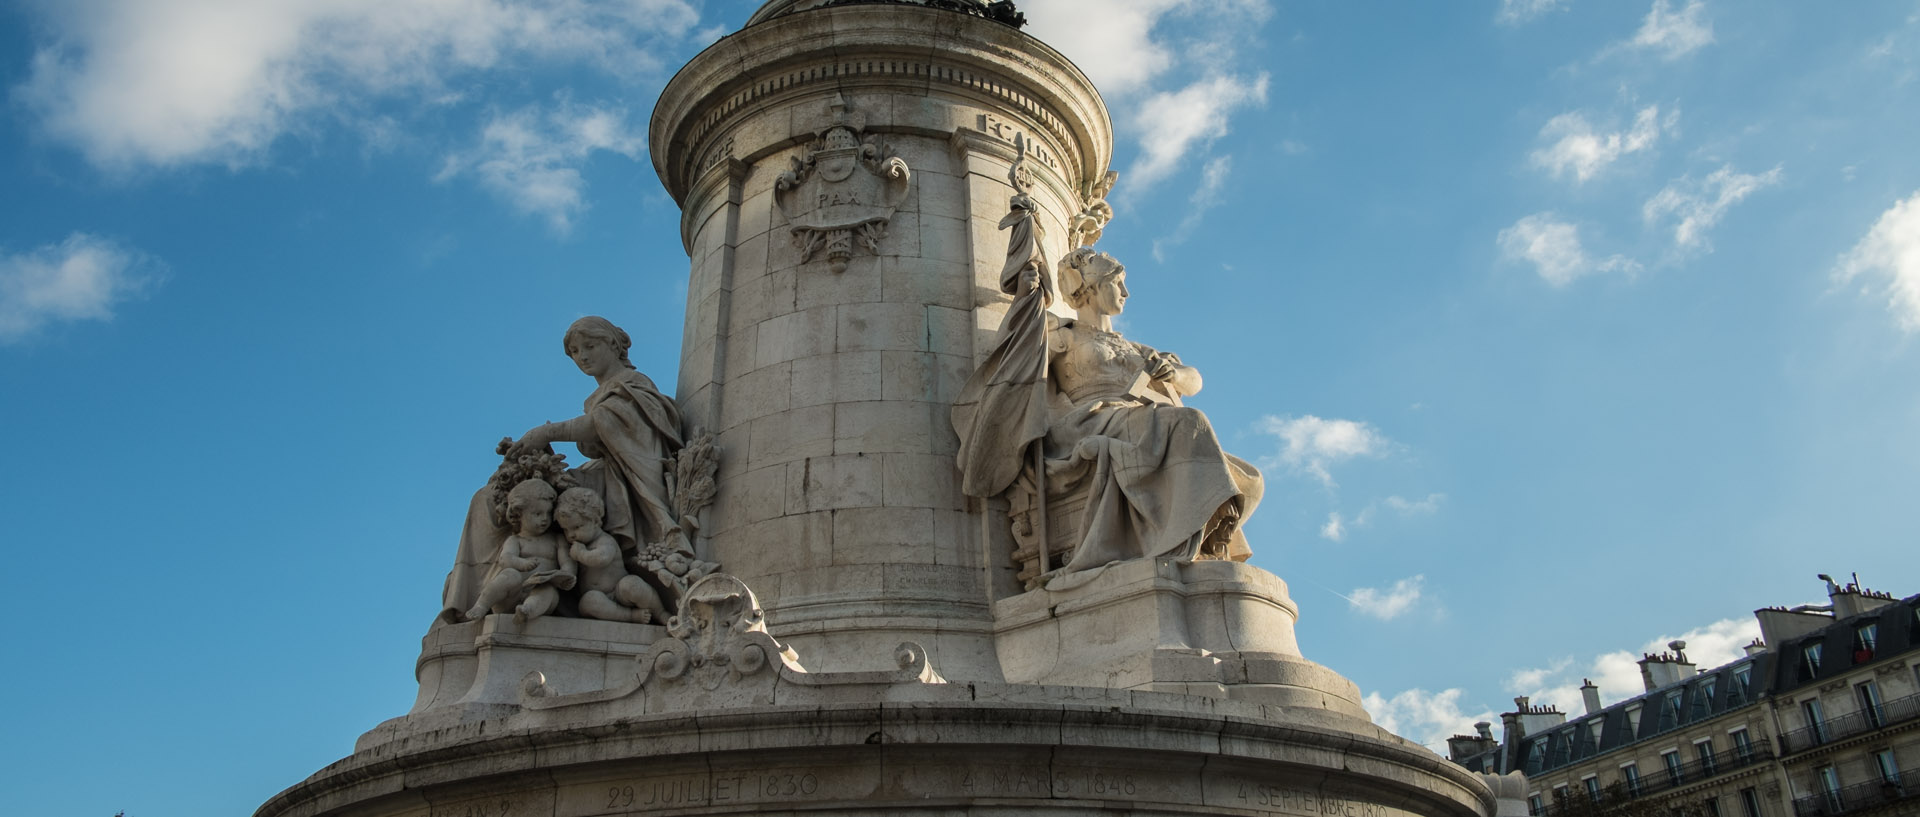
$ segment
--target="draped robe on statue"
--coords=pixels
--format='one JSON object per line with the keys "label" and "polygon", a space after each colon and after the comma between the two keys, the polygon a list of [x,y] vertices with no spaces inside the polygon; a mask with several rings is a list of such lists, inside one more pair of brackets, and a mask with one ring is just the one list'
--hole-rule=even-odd
{"label": "draped robe on statue", "polygon": [[1217,531],[1226,534],[1219,556],[1243,562],[1251,553],[1237,522],[1253,512],[1263,493],[1263,480],[1255,466],[1224,451],[1206,416],[1198,410],[1149,399],[1137,386],[1156,351],[1109,331],[1076,329],[1070,320],[1049,331],[1049,349],[1054,352],[1053,381],[1073,407],[1052,419],[1045,441],[1048,492],[1053,495],[1082,489],[1088,494],[1078,542],[1064,570],[1069,574],[1118,561],[1151,556],[1194,560],[1205,541]]}
{"label": "draped robe on statue", "polygon": [[[1237,521],[1251,513],[1263,493],[1263,480],[1254,466],[1223,451],[1207,418],[1197,410],[1155,402],[1139,395],[1136,388],[1154,351],[1109,332],[1095,332],[1079,343],[1071,321],[1063,323],[1046,310],[1054,295],[1039,249],[1030,200],[1019,194],[1001,226],[1013,230],[1001,281],[1002,292],[1017,293],[1022,271],[1035,271],[1040,286],[1019,293],[1003,321],[994,349],[971,375],[953,405],[952,418],[960,443],[956,456],[963,494],[987,499],[1008,490],[1032,460],[1030,445],[1043,445],[1048,496],[1084,489],[1089,497],[1080,525],[1081,534],[1064,570],[1069,574],[1128,559],[1166,556],[1191,560],[1215,532],[1227,533],[1219,555],[1241,562],[1251,554]],[[1050,417],[1056,389],[1073,408]]]}
{"label": "draped robe on statue", "polygon": [[[571,472],[581,485],[599,493],[607,511],[602,527],[617,540],[628,556],[649,543],[661,541],[675,525],[667,484],[667,472],[683,442],[680,410],[643,373],[629,369],[601,384],[586,400],[584,411],[598,440],[578,443],[581,453],[591,460]],[[483,488],[474,495],[455,559],[443,589],[443,609],[466,612],[478,599],[484,581],[502,544],[512,532],[493,518],[491,488]]]}
{"label": "draped robe on statue", "polygon": [[1015,198],[1014,211],[1002,221],[1001,228],[1011,228],[1009,256],[1000,279],[1001,291],[1012,294],[1019,290],[1022,271],[1032,270],[1039,285],[1018,294],[1003,321],[995,348],[970,376],[952,407],[952,420],[961,443],[956,455],[964,494],[980,497],[996,496],[1014,482],[1024,464],[1029,444],[1046,436],[1048,426],[1047,309],[1054,295],[1038,247],[1038,236],[1031,214],[1031,203],[1021,196]]}

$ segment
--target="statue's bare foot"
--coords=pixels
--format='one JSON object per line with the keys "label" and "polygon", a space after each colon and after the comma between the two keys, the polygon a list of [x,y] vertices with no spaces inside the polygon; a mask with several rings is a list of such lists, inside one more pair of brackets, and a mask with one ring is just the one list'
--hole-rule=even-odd
{"label": "statue's bare foot", "polygon": [[632,615],[632,619],[634,623],[640,623],[644,624],[651,623],[652,619],[652,613],[648,610],[635,610]]}
{"label": "statue's bare foot", "polygon": [[516,607],[513,617],[516,625],[524,626],[528,619],[526,607],[523,604]]}

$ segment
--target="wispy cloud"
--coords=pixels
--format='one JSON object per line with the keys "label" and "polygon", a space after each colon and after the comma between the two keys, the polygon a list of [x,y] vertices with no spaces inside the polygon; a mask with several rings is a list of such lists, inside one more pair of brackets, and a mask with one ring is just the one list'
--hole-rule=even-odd
{"label": "wispy cloud", "polygon": [[1365,587],[1356,589],[1346,597],[1353,609],[1363,614],[1386,621],[1396,618],[1410,610],[1421,599],[1424,580],[1423,574],[1395,581],[1392,586],[1385,589]]}
{"label": "wispy cloud", "polygon": [[1346,527],[1341,513],[1335,511],[1330,514],[1326,523],[1320,528],[1320,536],[1331,541],[1339,542],[1344,540],[1346,536]]}
{"label": "wispy cloud", "polygon": [[483,125],[477,146],[448,157],[436,181],[470,173],[478,178],[482,186],[521,212],[546,218],[555,233],[567,234],[574,218],[587,207],[584,192],[586,183],[580,169],[594,153],[605,151],[636,159],[646,152],[645,135],[630,127],[625,109],[579,105],[564,99],[548,111],[531,108],[495,114]]}
{"label": "wispy cloud", "polygon": [[1393,733],[1405,737],[1439,751],[1447,738],[1457,734],[1475,734],[1474,724],[1479,722],[1498,723],[1498,719],[1489,708],[1470,714],[1460,705],[1466,691],[1453,687],[1434,694],[1415,687],[1387,698],[1376,692],[1366,693],[1361,702],[1377,726]]}
{"label": "wispy cloud", "polygon": [[1920,332],[1920,190],[1898,202],[1883,213],[1863,238],[1839,260],[1834,275],[1844,283],[1864,277],[1883,282],[1888,306],[1903,330],[1910,333]]}
{"label": "wispy cloud", "polygon": [[1446,498],[1446,494],[1432,493],[1420,500],[1409,500],[1396,495],[1388,497],[1384,502],[1387,507],[1398,513],[1409,515],[1421,515],[1435,513]]}
{"label": "wispy cloud", "polygon": [[1738,173],[1731,165],[1724,165],[1700,181],[1686,175],[1671,182],[1643,205],[1642,216],[1648,224],[1671,219],[1675,244],[1683,249],[1711,249],[1706,235],[1720,220],[1728,209],[1757,191],[1778,184],[1783,176],[1782,167],[1777,167],[1758,175]]}
{"label": "wispy cloud", "polygon": [[1209,145],[1229,132],[1230,118],[1241,109],[1265,104],[1269,76],[1239,56],[1240,47],[1253,40],[1273,11],[1268,0],[1105,0],[1095,8],[1080,0],[1026,0],[1021,6],[1029,21],[1028,31],[1070,57],[1103,92],[1123,133],[1139,141],[1140,154],[1124,175],[1120,196],[1133,196],[1168,178],[1188,161],[1205,157]]}
{"label": "wispy cloud", "polygon": [[242,165],[258,162],[277,138],[332,118],[352,118],[375,98],[406,98],[428,106],[456,96],[447,83],[462,74],[541,61],[587,63],[624,77],[661,68],[655,49],[690,32],[699,14],[687,0],[632,0],[609,4],[590,0],[438,0],[434,2],[383,3],[364,0],[94,0],[86,3],[46,4],[48,38],[36,44],[27,81],[16,91],[50,135],[75,145],[97,166],[118,170],[203,163]]}
{"label": "wispy cloud", "polygon": [[[1583,112],[1569,112],[1554,117],[1540,130],[1540,138],[1552,141],[1548,146],[1536,150],[1529,156],[1533,164],[1546,170],[1557,179],[1570,174],[1578,182],[1587,182],[1622,156],[1651,149],[1659,139],[1663,124],[1658,105],[1641,108],[1631,126],[1623,130],[1596,130]],[[1677,119],[1677,112],[1669,112],[1663,123],[1670,130]]]}
{"label": "wispy cloud", "polygon": [[1333,511],[1319,533],[1322,537],[1336,542],[1344,541],[1353,530],[1371,527],[1382,510],[1404,517],[1431,515],[1437,512],[1447,496],[1441,493],[1432,493],[1419,500],[1410,500],[1397,495],[1389,496],[1383,500],[1369,503],[1349,520],[1341,512]]}
{"label": "wispy cloud", "polygon": [[1580,240],[1577,225],[1559,220],[1553,212],[1543,212],[1524,217],[1499,233],[1496,240],[1504,259],[1531,264],[1541,278],[1552,286],[1563,287],[1582,277],[1599,272],[1635,272],[1641,267],[1636,261],[1619,254],[1596,260],[1588,255]]}
{"label": "wispy cloud", "polygon": [[1314,477],[1327,486],[1334,484],[1329,467],[1359,457],[1376,457],[1386,453],[1391,443],[1380,431],[1368,423],[1342,419],[1325,419],[1312,415],[1298,416],[1265,416],[1257,424],[1258,431],[1280,438],[1282,449],[1270,462]]}
{"label": "wispy cloud", "polygon": [[1670,641],[1685,640],[1687,657],[1701,669],[1719,667],[1744,655],[1744,647],[1760,635],[1757,620],[1748,618],[1720,620],[1688,631],[1676,637],[1664,635],[1648,640],[1636,650],[1622,650],[1604,653],[1586,661],[1578,661],[1569,655],[1549,659],[1547,666],[1521,669],[1510,674],[1505,685],[1509,692],[1528,696],[1535,705],[1553,705],[1568,713],[1584,712],[1584,703],[1580,690],[1581,681],[1590,679],[1599,689],[1603,703],[1610,704],[1645,692],[1638,664],[1644,654],[1666,652]]}
{"label": "wispy cloud", "polygon": [[1496,14],[1495,21],[1503,25],[1514,26],[1530,22],[1550,12],[1568,5],[1569,0],[1501,0],[1500,9]]}
{"label": "wispy cloud", "polygon": [[1232,156],[1223,155],[1210,160],[1203,169],[1201,181],[1189,198],[1189,207],[1185,216],[1170,234],[1155,240],[1152,246],[1152,253],[1156,261],[1166,262],[1166,250],[1184,243],[1199,226],[1203,217],[1221,202],[1221,194],[1230,175]]}
{"label": "wispy cloud", "polygon": [[142,293],[158,281],[164,269],[157,261],[111,240],[76,232],[60,244],[44,246],[29,252],[17,254],[0,252],[0,343],[24,342],[54,323],[85,320],[111,321],[114,306]]}
{"label": "wispy cloud", "polygon": [[1691,0],[1678,12],[1673,11],[1671,0],[1656,0],[1633,37],[1624,43],[1625,47],[1653,52],[1668,60],[1675,60],[1715,41],[1711,22],[1705,19],[1705,0]]}
{"label": "wispy cloud", "polygon": [[1154,137],[1142,143],[1140,156],[1129,169],[1128,177],[1137,188],[1149,187],[1173,172],[1190,153],[1202,149],[1228,132],[1228,116],[1239,107],[1265,102],[1270,76],[1262,72],[1254,76],[1213,75],[1175,91],[1153,94],[1142,102],[1134,119],[1135,126],[1142,130],[1152,130]]}

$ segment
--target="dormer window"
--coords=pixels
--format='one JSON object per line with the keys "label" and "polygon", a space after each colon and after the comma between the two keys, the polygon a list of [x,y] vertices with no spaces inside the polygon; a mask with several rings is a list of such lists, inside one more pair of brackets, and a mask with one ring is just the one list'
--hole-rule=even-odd
{"label": "dormer window", "polygon": [[1696,686],[1693,710],[1693,714],[1695,718],[1703,717],[1710,712],[1713,700],[1717,692],[1717,678],[1709,676]]}
{"label": "dormer window", "polygon": [[1680,721],[1683,690],[1674,690],[1666,694],[1662,705],[1660,726],[1664,730],[1678,725]]}
{"label": "dormer window", "polygon": [[1873,659],[1877,646],[1877,623],[1867,623],[1856,628],[1853,643],[1853,663],[1858,664],[1865,663]]}
{"label": "dormer window", "polygon": [[1816,641],[1803,647],[1802,651],[1800,668],[1803,679],[1811,679],[1817,676],[1821,666],[1822,650],[1822,644]]}
{"label": "dormer window", "polygon": [[1750,699],[1751,687],[1751,664],[1740,666],[1734,670],[1733,676],[1732,703],[1744,703]]}

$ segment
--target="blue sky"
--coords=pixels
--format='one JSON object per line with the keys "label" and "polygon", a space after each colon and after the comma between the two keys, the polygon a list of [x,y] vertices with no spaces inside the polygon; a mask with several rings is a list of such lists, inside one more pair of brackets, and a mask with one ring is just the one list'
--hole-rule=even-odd
{"label": "blue sky", "polygon": [[[1920,459],[1920,2],[1847,3],[1528,0],[1393,5],[1224,0],[1026,0],[1030,29],[1082,65],[1106,93],[1117,124],[1115,219],[1100,245],[1130,267],[1125,332],[1203,369],[1208,389],[1197,398],[1232,449],[1266,469],[1269,494],[1248,528],[1258,563],[1287,579],[1302,607],[1302,649],[1360,684],[1378,720],[1430,743],[1525,694],[1570,705],[1581,677],[1594,677],[1610,700],[1632,692],[1636,651],[1684,634],[1702,661],[1724,660],[1754,634],[1748,611],[1820,598],[1815,572],[1848,573],[1902,597],[1917,592],[1913,506]],[[576,412],[584,382],[560,354],[560,331],[580,314],[604,314],[634,333],[638,368],[673,383],[685,293],[676,214],[645,157],[646,116],[670,72],[749,14],[755,2],[507,0],[26,0],[0,7],[0,422],[14,437],[1,489],[17,561],[7,698],[18,703],[2,764],[10,811],[147,817],[243,812],[349,751],[356,735],[411,705],[417,640],[434,612],[467,498],[492,469],[494,440]]]}

